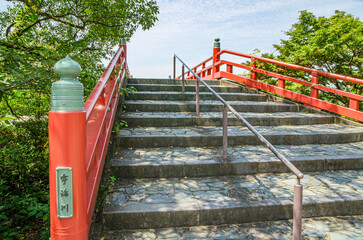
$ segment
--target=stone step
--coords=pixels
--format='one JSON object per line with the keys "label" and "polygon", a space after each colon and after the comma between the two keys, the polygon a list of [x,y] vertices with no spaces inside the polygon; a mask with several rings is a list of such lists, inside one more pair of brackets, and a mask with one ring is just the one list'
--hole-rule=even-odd
{"label": "stone step", "polygon": [[[182,89],[182,85],[162,84],[128,84],[127,87],[133,87],[137,89],[137,91],[156,91],[161,92],[159,91],[170,92],[180,92],[181,94]],[[230,93],[234,92],[235,93],[241,93],[243,88],[242,87],[234,86],[212,86],[214,85],[210,86],[217,92],[223,92]],[[195,86],[190,85],[186,85],[188,86],[185,86],[185,91],[188,92],[195,92]],[[209,90],[204,86],[200,86],[200,92],[209,92]]]}
{"label": "stone step", "polygon": [[[187,112],[127,112],[122,117],[128,124],[129,127],[135,127],[139,126],[144,127],[166,127],[199,126],[222,126],[222,112],[201,112],[198,118],[195,113]],[[267,126],[290,125],[328,124],[334,122],[334,117],[330,115],[299,112],[277,112],[275,113],[242,113],[246,120],[254,126]],[[241,126],[242,122],[231,113],[228,113],[228,126]]]}
{"label": "stone step", "polygon": [[[296,182],[295,176],[289,172],[281,174],[265,174],[234,176],[227,176],[192,178],[159,178],[153,179],[117,180],[110,190],[103,211],[103,222],[108,229],[122,229],[179,227],[241,223],[261,221],[282,220],[292,218],[293,194],[293,186]],[[308,217],[350,215],[358,215],[363,214],[363,194],[362,196],[363,171],[342,171],[340,172],[314,173],[306,173],[301,182],[304,187],[303,198],[303,217]]]}
{"label": "stone step", "polygon": [[[149,127],[123,128],[117,136],[117,142],[119,147],[132,147],[136,148],[143,147],[189,147],[222,146],[222,127],[208,126],[197,126],[195,127]],[[323,124],[319,125],[308,125],[290,126],[286,125],[280,126],[256,126],[256,129],[269,141],[275,145],[293,145],[316,144],[327,144],[357,142],[363,140],[363,127],[358,127],[346,125],[330,124]],[[260,145],[259,140],[246,127],[240,126],[230,126],[228,129],[228,145]]]}
{"label": "stone step", "polygon": [[[116,230],[103,231],[102,236],[99,231],[94,231],[90,233],[90,240],[98,240],[102,238],[115,240],[134,239],[161,240],[159,239],[199,239],[218,240],[227,239],[231,240],[252,239],[260,239],[291,240],[293,237],[292,220],[282,220],[278,221],[271,221],[234,224],[213,225],[188,227],[179,227],[146,229]],[[302,223],[302,239],[322,239],[341,240],[345,239],[363,240],[363,215],[356,215],[354,216],[320,217],[312,218],[303,218]]]}
{"label": "stone step", "polygon": [[[178,79],[153,79],[135,78],[131,78],[133,79],[128,79],[128,83],[131,84],[164,84],[171,85],[169,84],[178,85],[182,85],[182,80]],[[223,85],[223,81],[219,80],[203,80],[209,85],[221,85],[221,82]],[[195,80],[185,80],[185,85],[190,85],[195,86]]]}
{"label": "stone step", "polygon": [[[194,101],[196,98],[195,92],[187,92],[183,93],[179,92],[154,92],[138,91],[131,95],[126,99],[131,100],[157,100],[180,101]],[[260,94],[236,93],[220,93],[220,95],[224,100],[229,101],[266,101],[268,96]],[[218,100],[212,93],[208,92],[200,92],[200,100]]]}
{"label": "stone step", "polygon": [[[112,175],[122,178],[158,178],[181,177],[193,177],[266,173],[280,173],[289,171],[281,161],[272,154],[270,150],[263,146],[232,146],[228,147],[228,161],[222,161],[222,147],[209,147],[205,148],[191,147],[182,148],[176,147],[122,149],[118,149],[113,158],[111,167]],[[294,146],[290,145],[276,145],[275,147],[297,167],[302,172],[330,171],[337,170],[356,170],[363,169],[363,142],[346,144],[337,144],[325,145],[327,144]]]}
{"label": "stone step", "polygon": [[[195,101],[169,101],[147,100],[126,100],[125,103],[127,112],[133,112],[137,111],[142,112],[195,112]],[[243,101],[229,101],[229,103],[236,111],[241,112],[279,112],[298,111],[298,105],[272,102],[265,102]],[[218,100],[205,100],[200,102],[200,112],[214,112],[219,111],[220,113],[223,109],[223,104]]]}

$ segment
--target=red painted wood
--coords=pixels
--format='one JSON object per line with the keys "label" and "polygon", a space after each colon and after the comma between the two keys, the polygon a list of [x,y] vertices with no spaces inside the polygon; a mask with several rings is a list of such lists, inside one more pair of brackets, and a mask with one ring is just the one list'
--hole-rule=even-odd
{"label": "red painted wood", "polygon": [[316,84],[318,84],[318,76],[317,72],[313,72],[312,75],[312,79],[311,83],[312,81],[311,94],[310,93],[311,97],[315,98],[319,98],[318,94],[318,90],[315,87]]}
{"label": "red painted wood", "polygon": [[270,63],[281,66],[286,67],[297,70],[305,71],[310,73],[315,72],[320,76],[324,76],[328,77],[342,80],[353,83],[362,84],[363,84],[363,79],[356,78],[342,75],[333,73],[326,72],[319,70],[309,68],[293,64],[282,62],[279,61],[266,58],[260,57],[255,56],[242,53],[240,53],[228,50],[223,50],[216,54],[219,56],[222,54],[226,53],[247,58],[253,58],[261,61]]}
{"label": "red painted wood", "polygon": [[231,65],[227,65],[226,70],[228,73],[233,73],[233,66]]}
{"label": "red painted wood", "polygon": [[298,101],[308,105],[312,106],[345,116],[355,119],[359,121],[363,121],[363,112],[341,106],[310,97],[302,94],[297,93],[271,85],[250,79],[225,72],[220,72],[220,76],[226,78],[230,79],[243,84],[252,86],[253,88],[257,88],[266,91]]}
{"label": "red painted wood", "polygon": [[358,111],[359,109],[359,101],[356,99],[352,99],[351,97],[350,102],[350,107],[349,105],[350,108]]}
{"label": "red painted wood", "polygon": [[285,89],[285,80],[281,79],[278,79],[278,87]]}
{"label": "red painted wood", "polygon": [[[55,112],[49,112],[49,129],[50,179],[51,213],[51,237],[55,239],[77,239],[84,240],[88,239],[88,233],[96,200],[100,181],[108,146],[119,97],[119,90],[127,73],[129,72],[126,60],[126,45],[123,45],[116,53],[113,59],[108,66],[101,78],[87,100],[85,106],[85,111]],[[58,219],[56,212],[56,182],[55,169],[58,167],[72,167],[73,171],[73,189],[74,215],[72,218]],[[119,68],[123,66],[122,70]]]}
{"label": "red painted wood", "polygon": [[[86,184],[86,167],[85,163],[86,141],[86,111],[75,111],[63,112],[51,111],[49,114],[49,170],[51,225],[51,235],[52,239],[58,239],[67,240],[80,239],[84,240],[88,239],[89,224],[87,220]],[[73,178],[73,218],[57,218],[56,183],[56,167],[71,167]]]}

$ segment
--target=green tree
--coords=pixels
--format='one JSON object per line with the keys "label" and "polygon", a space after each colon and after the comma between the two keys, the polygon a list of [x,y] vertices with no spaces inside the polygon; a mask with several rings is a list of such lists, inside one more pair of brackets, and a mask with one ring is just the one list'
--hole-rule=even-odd
{"label": "green tree", "polygon": [[85,86],[86,94],[92,89],[103,68],[101,60],[110,57],[115,46],[124,38],[129,39],[139,26],[144,30],[149,29],[157,20],[158,8],[155,1],[144,0],[22,0],[13,0],[13,5],[5,12],[0,12],[0,96],[2,115],[9,114],[18,117],[23,115],[40,117],[46,114],[49,109],[49,102],[51,81],[57,78],[52,72],[52,68],[57,61],[69,54],[82,65],[83,71],[80,77]]}
{"label": "green tree", "polygon": [[147,0],[11,0],[7,11],[0,12],[0,170],[0,227],[0,239],[18,239],[22,237],[34,239],[47,239],[49,223],[48,180],[48,149],[47,116],[50,106],[51,83],[59,78],[53,73],[53,65],[68,54],[82,65],[82,73],[79,79],[83,83],[86,98],[105,69],[101,61],[112,56],[115,48],[122,39],[130,39],[137,28],[148,29],[157,21],[158,8],[155,1]]}
{"label": "green tree", "polygon": [[[262,54],[263,56],[283,61],[321,70],[340,74],[359,78],[363,78],[363,70],[362,66],[363,60],[363,24],[357,17],[342,11],[337,11],[330,17],[316,17],[313,13],[306,11],[301,11],[297,23],[293,24],[290,30],[286,32],[287,40],[281,40],[280,44],[275,44],[274,47],[277,51],[276,55],[268,54]],[[357,94],[363,94],[363,86],[334,79],[319,76],[319,84],[345,91]],[[300,71],[294,71],[259,62],[259,66],[270,70],[274,70],[283,74],[292,76],[309,81],[311,80],[311,75]],[[342,105],[349,106],[349,99],[341,96],[324,92],[320,92],[320,98]],[[290,84],[287,86],[305,94],[309,94],[309,89],[296,84]],[[270,78],[264,78],[273,82],[274,80]]]}

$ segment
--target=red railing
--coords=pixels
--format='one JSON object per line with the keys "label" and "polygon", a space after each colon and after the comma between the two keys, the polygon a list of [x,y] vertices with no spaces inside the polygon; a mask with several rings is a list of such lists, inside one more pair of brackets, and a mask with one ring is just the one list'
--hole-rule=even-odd
{"label": "red railing", "polygon": [[[51,239],[79,239],[84,240],[88,239],[88,234],[96,200],[104,163],[107,151],[113,123],[120,94],[119,92],[126,75],[129,74],[126,59],[126,45],[122,45],[118,50],[84,105],[84,111],[49,111],[49,118],[50,174],[50,197],[51,219]],[[68,168],[71,172],[68,179],[62,179],[66,174],[59,176],[58,170],[66,172]],[[60,186],[67,181],[61,182],[59,182],[65,180],[70,180],[71,184],[67,187],[65,183],[63,190]],[[65,196],[65,200],[70,199],[69,207],[65,201],[62,206],[63,200],[58,196]],[[59,212],[64,209],[68,211],[69,215],[64,216]],[[72,207],[72,211],[67,208]]]}
{"label": "red railing", "polygon": [[[336,89],[319,84],[319,76],[327,77],[351,83],[363,85],[363,79],[356,78],[314,69],[261,57],[225,50],[221,51],[219,47],[215,47],[213,51],[213,56],[192,68],[195,73],[204,80],[226,78],[244,84],[248,87],[265,91],[291,99],[303,103],[308,106],[321,110],[325,110],[363,122],[363,113],[359,108],[360,101],[363,101],[363,96]],[[272,64],[296,70],[303,71],[312,75],[311,82],[306,81],[257,68],[256,69],[255,60]],[[349,98],[349,108],[319,99],[318,91],[323,91],[335,94]],[[285,88],[285,81],[288,81],[300,84],[310,88],[310,96],[294,92]],[[221,56],[225,54],[251,59],[251,66],[245,65],[224,60],[221,60]],[[278,79],[278,85],[276,86],[258,81],[257,77],[257,73],[273,77]],[[233,74],[233,67],[244,69],[250,71],[250,79],[239,75]],[[185,74],[185,79],[196,79],[188,70]],[[226,64],[226,70],[221,72],[220,67]],[[212,60],[212,63],[208,66],[205,65]]]}

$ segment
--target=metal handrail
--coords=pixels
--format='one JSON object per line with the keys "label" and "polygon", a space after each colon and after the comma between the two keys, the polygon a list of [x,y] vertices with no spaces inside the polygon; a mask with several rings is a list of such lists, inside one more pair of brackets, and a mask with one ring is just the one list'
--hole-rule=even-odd
{"label": "metal handrail", "polygon": [[293,222],[293,234],[294,240],[301,239],[302,212],[302,186],[299,181],[304,177],[304,175],[266,139],[241,115],[226,101],[217,93],[206,83],[174,53],[174,77],[175,75],[175,59],[178,59],[182,64],[182,78],[183,90],[184,88],[184,66],[193,74],[196,79],[196,113],[199,118],[199,81],[220,101],[224,104],[223,113],[223,160],[227,160],[227,109],[229,109],[237,118],[243,122],[246,126],[267,148],[271,150],[274,155],[278,158],[296,175],[297,179],[297,183],[294,187],[294,193]]}

